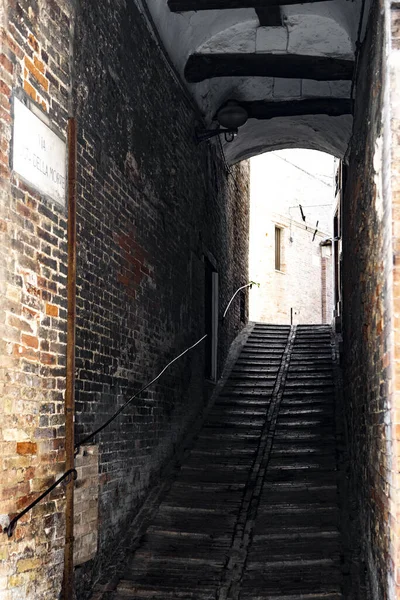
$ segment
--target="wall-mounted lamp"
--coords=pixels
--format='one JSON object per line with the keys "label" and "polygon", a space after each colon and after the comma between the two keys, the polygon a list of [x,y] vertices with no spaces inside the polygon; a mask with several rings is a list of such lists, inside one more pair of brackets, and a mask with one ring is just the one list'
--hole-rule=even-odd
{"label": "wall-mounted lamp", "polygon": [[225,140],[229,142],[233,141],[238,132],[238,128],[245,124],[248,118],[248,114],[245,108],[234,100],[228,100],[223,106],[219,108],[216,114],[216,119],[219,124],[218,128],[210,130],[196,128],[195,133],[196,141],[199,143],[209,139],[218,135],[224,134]]}

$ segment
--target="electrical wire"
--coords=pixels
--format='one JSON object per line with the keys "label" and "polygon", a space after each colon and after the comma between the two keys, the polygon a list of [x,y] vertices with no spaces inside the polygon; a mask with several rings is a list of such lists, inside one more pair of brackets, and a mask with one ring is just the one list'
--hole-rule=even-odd
{"label": "electrical wire", "polygon": [[303,169],[297,165],[277,154],[275,154],[276,157],[296,168],[311,177],[320,182],[328,187],[333,188],[333,185],[328,183],[317,177],[311,173]]}
{"label": "electrical wire", "polygon": [[[323,207],[332,207],[332,203],[328,204],[316,205],[301,205],[305,208]],[[289,211],[294,208],[298,208],[299,204],[294,205],[289,207]]]}
{"label": "electrical wire", "polygon": [[204,336],[177,356],[166,365],[159,374],[126,401],[105,423],[93,432],[87,436],[83,438],[80,442],[75,445],[75,452],[78,453],[80,446],[85,444],[92,439],[99,433],[115,420],[118,415],[136,398],[147,389],[160,378],[163,373],[175,362],[180,358],[199,344],[206,338],[208,334],[205,334]]}

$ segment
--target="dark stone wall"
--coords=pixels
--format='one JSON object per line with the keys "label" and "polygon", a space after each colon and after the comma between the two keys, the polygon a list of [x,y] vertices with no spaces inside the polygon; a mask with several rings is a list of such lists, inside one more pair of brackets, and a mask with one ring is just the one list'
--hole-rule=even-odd
{"label": "dark stone wall", "polygon": [[[248,166],[245,162],[227,170],[217,144],[195,145],[193,137],[197,116],[157,46],[134,2],[91,0],[78,3],[74,47],[74,103],[79,125],[78,275],[77,384],[76,424],[78,440],[105,421],[126,399],[154,377],[173,358],[204,335],[205,254],[210,258],[220,275],[220,315],[233,292],[247,281],[248,220]],[[113,554],[161,466],[169,458],[186,429],[207,400],[209,386],[204,386],[204,343],[176,363],[154,386],[140,396],[116,422],[96,438],[100,453],[100,530],[98,558],[80,569],[79,590],[91,583]],[[238,301],[220,328],[219,364],[221,369],[230,344],[241,327]]]}
{"label": "dark stone wall", "polygon": [[[344,401],[350,456],[349,478],[353,502],[352,524],[353,557],[360,570],[353,565],[354,589],[357,598],[387,599],[392,567],[389,549],[390,467],[391,431],[390,418],[391,310],[390,272],[391,268],[390,240],[391,236],[391,211],[389,194],[383,193],[384,169],[388,167],[382,159],[384,94],[383,50],[384,46],[384,25],[383,2],[376,1],[371,10],[366,38],[361,49],[358,73],[354,128],[343,210],[343,323],[344,353]],[[364,567],[367,575],[368,591],[363,590],[362,582]],[[360,535],[361,549],[355,543]]]}

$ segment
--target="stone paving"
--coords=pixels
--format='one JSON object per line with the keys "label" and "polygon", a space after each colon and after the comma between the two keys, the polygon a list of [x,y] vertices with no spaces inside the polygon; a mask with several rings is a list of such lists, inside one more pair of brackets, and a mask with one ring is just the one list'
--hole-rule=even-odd
{"label": "stone paving", "polygon": [[283,326],[256,324],[231,373],[197,437],[190,453],[162,501],[112,598],[116,600],[126,599],[269,600],[342,600],[342,559],[339,519],[335,440],[334,395],[330,328],[323,326]]}

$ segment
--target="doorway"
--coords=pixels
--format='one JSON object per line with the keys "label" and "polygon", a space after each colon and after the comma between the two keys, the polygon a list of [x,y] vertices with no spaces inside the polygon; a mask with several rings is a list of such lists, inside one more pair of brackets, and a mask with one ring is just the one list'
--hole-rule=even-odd
{"label": "doorway", "polygon": [[205,331],[207,335],[206,341],[205,360],[205,374],[206,378],[212,381],[216,381],[218,373],[218,310],[219,306],[218,299],[218,273],[213,265],[207,257],[204,257],[205,271]]}

